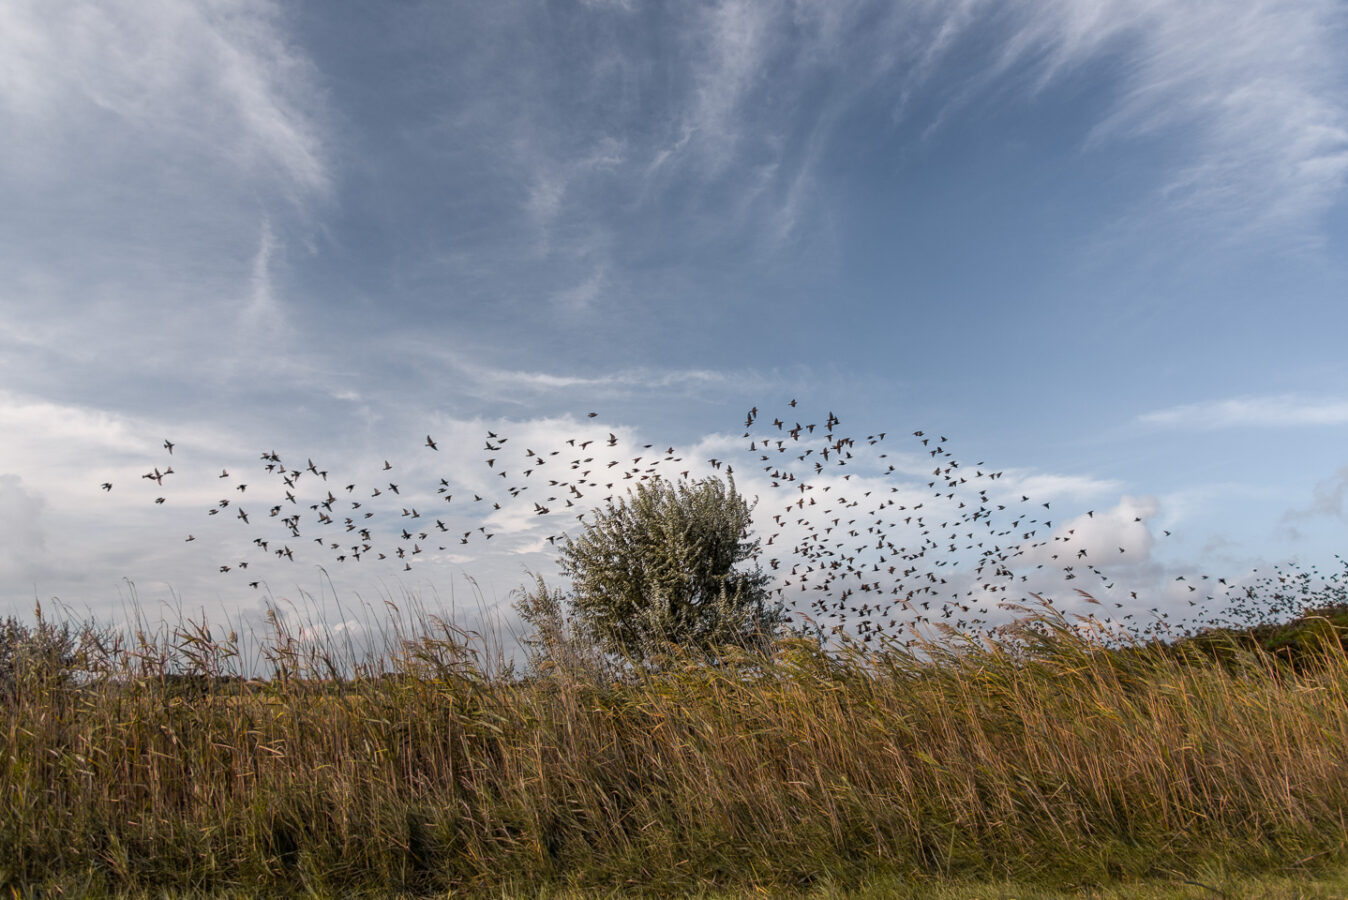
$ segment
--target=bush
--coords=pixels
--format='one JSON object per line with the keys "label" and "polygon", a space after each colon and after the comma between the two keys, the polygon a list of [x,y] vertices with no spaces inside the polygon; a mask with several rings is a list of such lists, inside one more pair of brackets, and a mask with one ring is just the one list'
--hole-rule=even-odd
{"label": "bush", "polygon": [[567,539],[561,550],[560,569],[573,582],[571,596],[549,595],[545,586],[524,595],[520,608],[546,645],[560,647],[566,628],[560,617],[565,606],[576,631],[568,646],[587,643],[604,652],[642,665],[669,649],[678,648],[715,656],[719,647],[734,646],[751,650],[763,648],[786,619],[781,605],[768,602],[767,577],[759,567],[736,569],[756,555],[759,543],[748,538],[751,506],[735,492],[734,485],[714,477],[679,486],[658,478],[638,484],[635,493],[600,511],[577,539]]}
{"label": "bush", "polygon": [[514,607],[532,631],[519,640],[527,655],[530,672],[546,676],[563,675],[602,682],[610,672],[602,653],[593,642],[570,626],[570,600],[565,592],[548,586],[542,576],[535,575],[533,587],[522,587],[515,592],[516,599]]}
{"label": "bush", "polygon": [[45,688],[69,683],[85,670],[88,650],[97,644],[102,636],[90,623],[73,629],[68,621],[57,625],[44,620],[39,609],[36,625],[29,626],[10,616],[0,622],[0,701],[14,700],[24,688]]}

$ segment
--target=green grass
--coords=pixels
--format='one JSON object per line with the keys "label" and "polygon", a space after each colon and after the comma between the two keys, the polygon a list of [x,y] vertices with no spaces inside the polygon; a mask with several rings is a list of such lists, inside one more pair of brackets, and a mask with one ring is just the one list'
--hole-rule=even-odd
{"label": "green grass", "polygon": [[304,644],[279,623],[262,651],[276,675],[263,683],[227,679],[238,662],[239,643],[192,624],[119,644],[104,633],[41,622],[31,629],[11,622],[0,644],[0,885],[21,895],[114,896],[388,895],[567,896],[1279,897],[1348,895],[1348,665],[1341,643],[1323,627],[1308,627],[1293,666],[1255,643],[1232,642],[1218,655],[1155,645],[1118,650],[1099,631],[1075,629],[1048,611],[1027,630],[973,642],[826,653],[803,639],[781,641],[771,659],[744,657],[714,669],[690,659],[666,660],[662,671],[623,675],[602,667],[570,665],[528,679],[484,661],[480,642],[432,619],[392,628],[384,657],[353,671],[327,647]]}

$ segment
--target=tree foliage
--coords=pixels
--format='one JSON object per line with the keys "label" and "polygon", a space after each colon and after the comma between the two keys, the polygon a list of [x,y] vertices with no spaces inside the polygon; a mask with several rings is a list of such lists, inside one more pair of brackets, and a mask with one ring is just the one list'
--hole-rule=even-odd
{"label": "tree foliage", "polygon": [[712,477],[689,484],[675,484],[659,478],[638,484],[634,493],[597,512],[579,538],[567,539],[561,550],[560,571],[571,579],[570,611],[577,634],[607,653],[640,663],[673,646],[707,652],[729,645],[752,649],[763,645],[785,619],[781,606],[768,602],[767,577],[758,566],[742,566],[756,555],[758,543],[748,537],[752,507],[735,491],[734,483]]}

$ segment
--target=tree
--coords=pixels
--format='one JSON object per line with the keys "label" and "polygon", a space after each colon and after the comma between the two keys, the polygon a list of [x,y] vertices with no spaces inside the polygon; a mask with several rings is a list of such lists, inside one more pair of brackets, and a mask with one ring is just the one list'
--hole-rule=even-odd
{"label": "tree", "polygon": [[600,511],[577,539],[566,539],[561,551],[560,569],[572,582],[570,605],[577,631],[603,651],[641,664],[671,645],[710,653],[729,644],[750,649],[762,647],[786,619],[781,605],[768,603],[767,577],[758,566],[742,570],[736,568],[755,557],[759,543],[748,538],[752,507],[735,491],[734,484],[712,477],[689,484],[674,484],[659,478],[637,484],[636,492]]}

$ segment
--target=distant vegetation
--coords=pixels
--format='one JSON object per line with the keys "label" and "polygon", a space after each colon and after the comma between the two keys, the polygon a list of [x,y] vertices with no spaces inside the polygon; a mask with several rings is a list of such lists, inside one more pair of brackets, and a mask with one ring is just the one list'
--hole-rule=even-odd
{"label": "distant vegetation", "polygon": [[488,657],[482,639],[431,618],[389,622],[383,654],[352,669],[328,643],[305,642],[278,617],[262,650],[271,677],[251,682],[238,677],[240,640],[186,622],[173,631],[122,637],[89,625],[7,622],[0,630],[0,797],[0,884],[17,889],[79,896],[161,890],[310,892],[337,896],[360,890],[536,896],[540,890],[652,894],[757,888],[776,893],[889,878],[893,884],[945,884],[955,878],[1085,887],[1147,876],[1182,881],[1212,870],[1298,875],[1346,862],[1342,811],[1348,808],[1348,607],[1336,606],[1282,626],[1120,647],[1101,631],[1045,607],[1001,633],[911,646],[783,637],[754,651],[727,648],[710,667],[701,654],[665,653],[658,669],[618,665],[594,646],[534,644],[534,664],[523,673]]}

